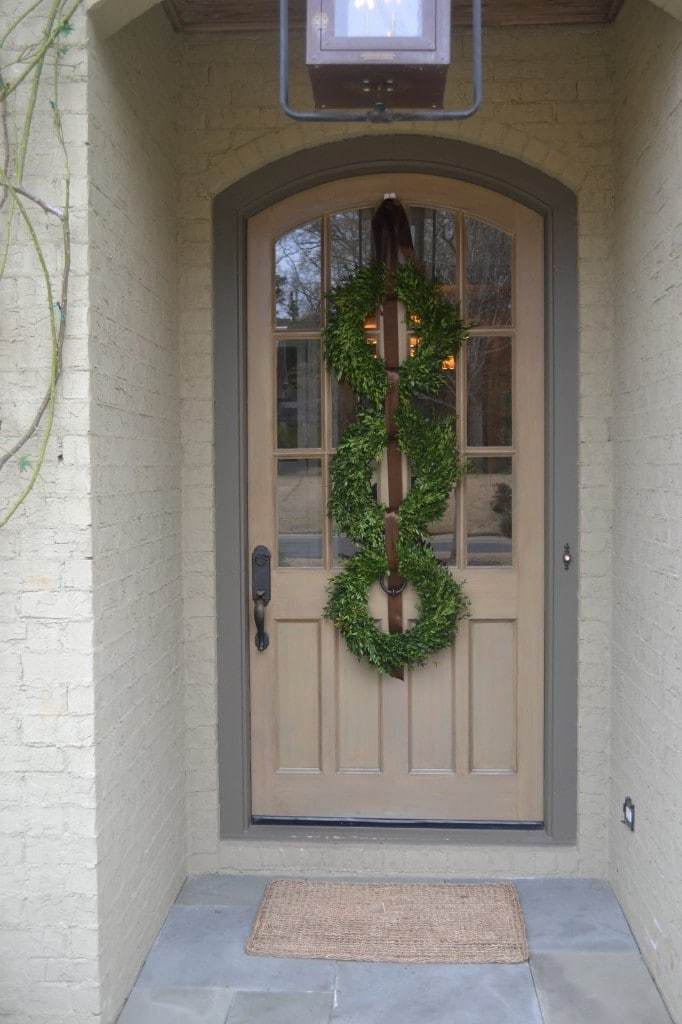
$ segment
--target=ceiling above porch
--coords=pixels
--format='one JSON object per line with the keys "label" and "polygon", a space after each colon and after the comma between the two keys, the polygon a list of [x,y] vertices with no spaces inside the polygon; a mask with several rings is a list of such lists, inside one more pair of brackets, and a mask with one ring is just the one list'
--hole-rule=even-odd
{"label": "ceiling above porch", "polygon": [[[484,22],[489,26],[527,26],[606,23],[614,21],[624,0],[484,0]],[[177,30],[189,32],[229,32],[276,27],[278,18],[278,0],[251,0],[246,4],[241,0],[165,0],[164,7]],[[454,24],[465,24],[470,20],[471,0],[453,0]],[[305,7],[304,0],[290,0],[292,24],[303,24]]]}

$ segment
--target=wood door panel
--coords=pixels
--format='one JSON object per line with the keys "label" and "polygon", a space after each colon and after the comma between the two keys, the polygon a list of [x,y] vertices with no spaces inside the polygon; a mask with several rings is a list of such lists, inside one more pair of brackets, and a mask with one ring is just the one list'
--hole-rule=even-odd
{"label": "wood door panel", "polygon": [[472,682],[470,704],[471,771],[503,772],[512,773],[516,771],[517,758],[516,711],[516,642],[514,622],[506,620],[492,621],[472,620],[469,625],[470,635],[470,678]]}
{"label": "wood door panel", "polygon": [[[261,655],[251,643],[252,813],[258,817],[292,818],[539,822],[543,817],[544,567],[544,370],[543,223],[540,216],[503,196],[466,183],[422,175],[372,175],[326,185],[298,194],[251,219],[248,232],[248,486],[250,547],[265,543],[272,552],[272,599],[265,618],[271,646]],[[342,639],[322,615],[334,566],[331,525],[318,514],[328,497],[327,472],[332,453],[331,386],[328,377],[320,378],[319,404],[309,390],[318,380],[303,357],[284,378],[275,353],[280,340],[302,336],[275,323],[269,301],[275,290],[274,246],[279,237],[295,238],[296,226],[319,221],[323,242],[320,290],[328,288],[330,232],[326,221],[334,212],[374,207],[388,188],[413,208],[451,211],[459,227],[454,294],[465,292],[464,260],[476,258],[483,277],[465,281],[471,294],[482,295],[491,287],[485,252],[467,253],[464,224],[472,217],[495,227],[480,239],[507,233],[512,243],[490,255],[494,262],[509,251],[513,272],[513,323],[477,329],[476,338],[502,338],[487,365],[479,341],[476,350],[476,444],[511,414],[514,427],[507,446],[467,448],[467,358],[459,358],[456,378],[458,430],[466,455],[483,475],[473,479],[469,502],[462,488],[453,493],[447,520],[435,527],[443,557],[455,558],[450,571],[465,584],[471,616],[461,624],[456,644],[401,680],[383,677],[351,655]],[[286,426],[305,427],[306,408],[320,408],[323,426],[319,449],[277,449],[278,438],[295,436]],[[369,613],[386,628],[386,599],[377,585],[370,594]],[[418,608],[410,588],[404,598],[405,621],[415,620]],[[293,289],[287,301],[290,319],[303,308]],[[504,376],[492,381],[480,367],[505,365]],[[310,291],[308,252],[301,285]],[[385,466],[376,472],[381,494],[385,479]],[[287,269],[287,282],[296,281],[297,267]],[[280,414],[286,418],[284,434],[277,424]],[[305,334],[315,343],[320,330]]]}
{"label": "wood door panel", "polygon": [[339,635],[334,630],[334,641],[336,664],[336,706],[334,710],[337,724],[336,737],[336,769],[338,773],[359,772],[381,772],[382,756],[382,678],[372,667],[360,662],[352,655]]}
{"label": "wood door panel", "polygon": [[456,688],[455,650],[451,648],[439,653],[435,659],[416,671],[409,671],[407,681],[409,707],[408,712],[408,739],[409,751],[408,768],[410,773],[445,773],[452,774],[456,771],[455,750],[455,710]]}
{"label": "wood door panel", "polygon": [[276,670],[273,684],[276,688],[276,750],[275,763],[277,771],[321,771],[321,676],[320,621],[316,620],[279,620],[276,624],[276,633],[272,639],[276,650]]}
{"label": "wood door panel", "polygon": [[328,777],[324,777],[328,790],[323,803],[320,796],[320,778],[312,773],[280,773],[275,777],[279,785],[263,788],[253,812],[258,817],[286,818],[371,819],[442,821],[536,821],[540,819],[526,815],[524,805],[520,803],[518,779],[515,774],[470,773],[462,776],[449,773],[405,773],[398,784],[391,785],[386,773],[356,772],[335,774],[333,791]]}

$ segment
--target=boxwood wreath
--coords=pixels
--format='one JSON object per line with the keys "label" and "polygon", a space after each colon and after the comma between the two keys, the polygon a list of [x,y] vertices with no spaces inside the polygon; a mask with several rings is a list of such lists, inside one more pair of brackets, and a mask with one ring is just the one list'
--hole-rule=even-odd
{"label": "boxwood wreath", "polygon": [[[456,447],[454,418],[419,410],[419,399],[438,396],[444,384],[442,362],[458,353],[466,332],[456,309],[409,259],[390,274],[381,262],[363,268],[330,292],[328,323],[324,334],[326,359],[333,372],[352,389],[359,401],[358,416],[344,433],[332,462],[329,512],[336,524],[359,548],[330,583],[325,616],[335,624],[353,654],[389,676],[397,669],[421,664],[454,641],[460,619],[468,612],[468,602],[462,587],[437,558],[427,539],[427,524],[443,516],[452,487],[465,471]],[[385,507],[377,503],[372,492],[372,474],[388,441],[383,407],[389,385],[383,361],[371,353],[364,331],[365,320],[376,312],[390,290],[404,305],[411,332],[418,339],[414,355],[401,363],[399,371],[399,396],[396,420],[399,447],[409,462],[413,484],[400,504],[397,547],[400,575],[414,586],[418,600],[418,617],[412,628],[391,635],[378,628],[368,611],[369,589],[389,572],[384,539]]]}

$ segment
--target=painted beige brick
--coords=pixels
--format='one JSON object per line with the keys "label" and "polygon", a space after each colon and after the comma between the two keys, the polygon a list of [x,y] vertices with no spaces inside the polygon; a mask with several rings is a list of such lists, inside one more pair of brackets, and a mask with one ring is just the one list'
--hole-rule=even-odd
{"label": "painted beige brick", "polygon": [[[181,678],[180,431],[179,427],[176,241],[177,219],[175,116],[179,89],[178,40],[158,8],[107,40],[93,35],[89,55],[90,249],[92,529],[95,556],[93,566],[96,763],[95,783],[98,844],[97,942],[101,990],[100,1019],[108,1024],[116,1017],[156,933],[185,876],[184,760]],[[83,687],[69,687],[68,698],[70,717],[90,708],[91,695]]]}
{"label": "painted beige brick", "polygon": [[[69,967],[69,934],[76,923],[96,928],[96,908],[85,894],[94,892],[95,861],[89,844],[95,833],[94,803],[83,790],[81,770],[69,771],[65,750],[68,742],[79,742],[82,766],[94,764],[92,716],[88,714],[72,723],[66,711],[66,676],[92,683],[92,645],[72,656],[65,634],[73,622],[91,631],[92,609],[89,580],[74,570],[78,559],[89,551],[89,420],[84,309],[87,234],[81,210],[74,210],[72,295],[74,310],[67,337],[59,404],[42,480],[24,509],[0,535],[0,639],[3,653],[0,671],[0,708],[14,735],[0,749],[0,862],[2,866],[0,929],[3,968],[0,1014],[9,1024],[43,1024],[48,1013],[53,1024],[84,1024],[93,1014],[71,1002],[73,987],[86,977],[91,987],[98,975],[94,951],[82,957],[76,977]],[[20,226],[14,233],[7,274],[0,286],[0,395],[3,448],[23,430],[42,394],[48,374],[49,340],[43,285],[35,259]],[[62,99],[65,126],[74,152],[72,168],[75,197],[86,195],[86,66],[83,60],[85,19],[78,17],[65,60]],[[61,165],[52,134],[48,104],[50,85],[44,78],[38,99],[34,144],[29,153],[29,182],[34,191],[58,205],[61,193]],[[36,221],[49,263],[59,272],[57,224],[39,216]],[[0,478],[0,507],[5,509],[23,480],[14,462]],[[34,20],[29,32],[11,39],[8,52],[18,52],[40,23]],[[60,977],[47,979],[46,967],[56,957],[66,961]],[[17,10],[13,0],[0,0],[0,23]],[[83,454],[77,467],[70,453],[77,448]],[[35,459],[38,439],[27,452]],[[71,873],[60,870],[63,864],[74,865]]]}
{"label": "painted beige brick", "polygon": [[[646,959],[677,1021],[682,1019],[682,825],[678,797],[682,783],[682,587],[679,574],[679,554],[682,537],[682,442],[680,432],[682,373],[680,326],[682,322],[682,193],[680,189],[682,153],[682,24],[649,5],[628,0],[616,30],[615,92],[617,117],[615,236],[615,277],[618,343],[614,363],[614,487],[612,792],[610,809],[611,877]],[[631,835],[619,823],[620,804],[630,794],[637,806],[637,831]],[[660,4],[673,12],[675,3]]]}

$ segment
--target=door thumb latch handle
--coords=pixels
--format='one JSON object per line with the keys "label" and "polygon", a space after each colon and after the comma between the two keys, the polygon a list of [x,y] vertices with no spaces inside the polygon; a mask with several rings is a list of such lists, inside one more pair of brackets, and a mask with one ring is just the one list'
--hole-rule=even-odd
{"label": "door thumb latch handle", "polygon": [[265,629],[265,610],[271,599],[271,576],[270,572],[271,560],[271,553],[267,547],[260,545],[254,548],[252,555],[252,599],[254,603],[254,621],[256,628],[255,644],[258,652],[264,652],[269,645],[269,637]]}
{"label": "door thumb latch handle", "polygon": [[254,619],[256,627],[256,632],[255,643],[259,652],[265,651],[269,644],[269,637],[264,627],[265,621],[265,602],[260,594],[254,601]]}

